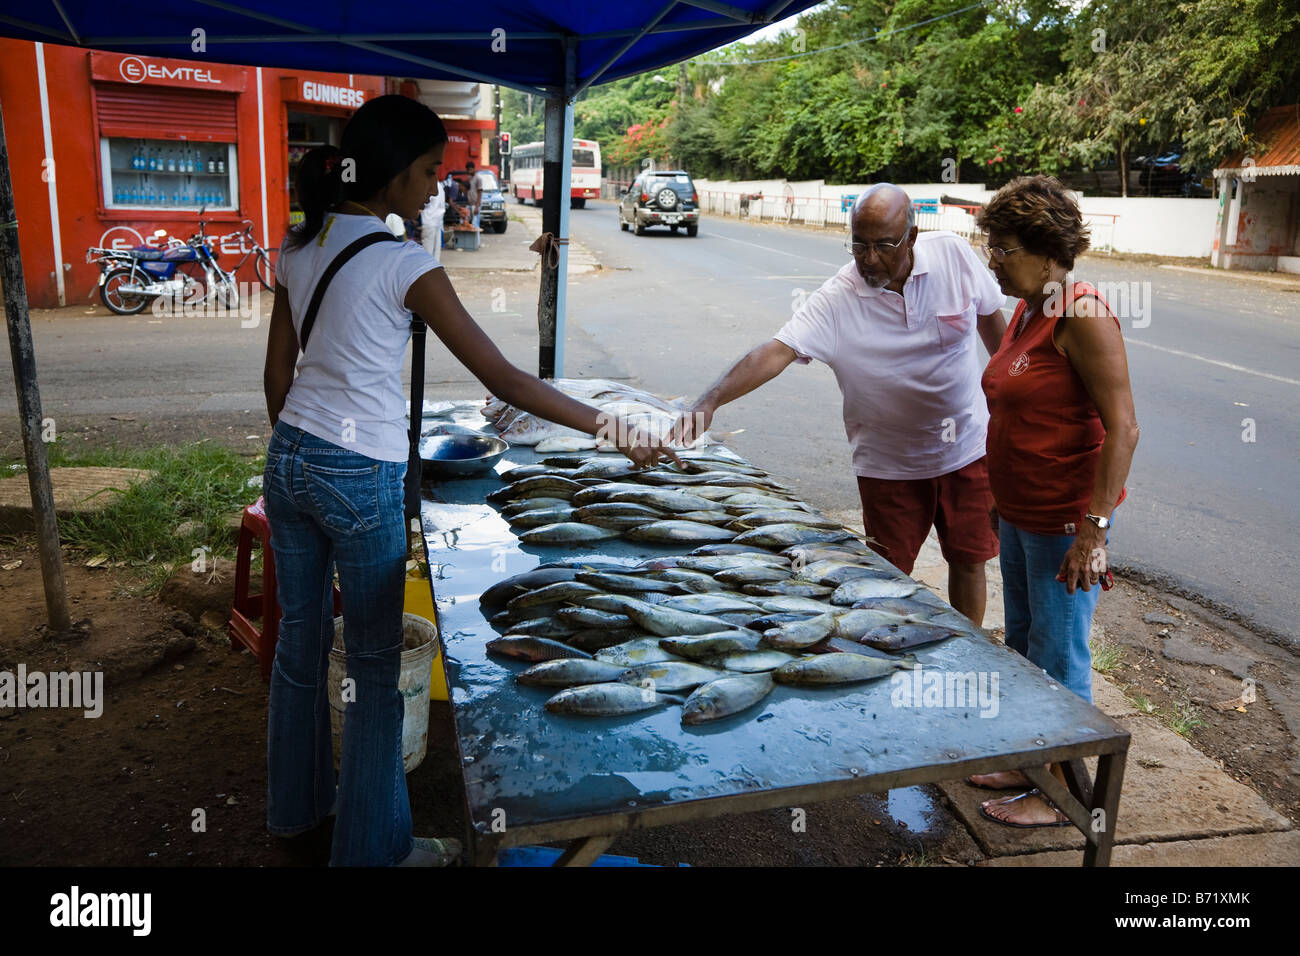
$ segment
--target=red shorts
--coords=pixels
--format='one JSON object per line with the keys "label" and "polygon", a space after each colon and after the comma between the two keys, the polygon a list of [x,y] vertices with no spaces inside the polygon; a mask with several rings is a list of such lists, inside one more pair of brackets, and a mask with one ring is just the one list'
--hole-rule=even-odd
{"label": "red shorts", "polygon": [[954,472],[930,479],[894,480],[858,476],[865,530],[875,550],[905,573],[910,574],[919,551],[932,525],[936,528],[944,558],[950,563],[980,564],[998,555],[998,539],[992,530],[989,516],[994,503],[990,491],[986,458],[981,458]]}

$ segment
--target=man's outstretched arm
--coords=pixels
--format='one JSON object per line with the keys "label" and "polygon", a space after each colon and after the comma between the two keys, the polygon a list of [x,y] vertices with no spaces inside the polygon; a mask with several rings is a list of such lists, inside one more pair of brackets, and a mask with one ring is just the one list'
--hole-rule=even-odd
{"label": "man's outstretched arm", "polygon": [[797,353],[782,342],[772,339],[750,351],[734,365],[684,413],[673,430],[673,441],[685,445],[691,442],[707,431],[718,408],[756,389],[778,375],[797,358]]}

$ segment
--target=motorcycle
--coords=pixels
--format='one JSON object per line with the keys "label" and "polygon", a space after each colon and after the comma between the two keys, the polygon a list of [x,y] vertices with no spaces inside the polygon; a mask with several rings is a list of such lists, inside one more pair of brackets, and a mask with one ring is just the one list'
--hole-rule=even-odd
{"label": "motorcycle", "polygon": [[[238,288],[233,274],[222,269],[216,260],[218,254],[208,247],[204,220],[200,219],[198,233],[186,243],[168,236],[165,229],[156,230],[155,237],[167,242],[167,248],[157,249],[144,245],[126,249],[92,247],[87,250],[87,262],[96,262],[100,265],[99,294],[104,304],[117,315],[139,314],[153,299],[169,298],[178,306],[200,304],[212,299],[231,309],[238,307]],[[203,281],[183,267],[190,262],[198,265],[203,275]]]}

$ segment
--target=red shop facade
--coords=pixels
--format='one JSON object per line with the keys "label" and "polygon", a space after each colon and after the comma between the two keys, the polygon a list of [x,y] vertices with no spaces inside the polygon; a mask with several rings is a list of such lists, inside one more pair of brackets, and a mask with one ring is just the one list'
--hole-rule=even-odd
{"label": "red shop facade", "polygon": [[[83,303],[94,297],[99,268],[85,260],[87,247],[153,245],[158,228],[183,239],[197,232],[201,208],[208,236],[235,233],[251,220],[254,236],[267,248],[277,249],[297,210],[291,198],[298,160],[313,145],[339,142],[342,127],[355,108],[386,90],[383,77],[259,68],[139,56],[0,39],[0,86],[29,304],[42,309]],[[223,263],[240,252],[240,243],[233,240],[218,245]]]}

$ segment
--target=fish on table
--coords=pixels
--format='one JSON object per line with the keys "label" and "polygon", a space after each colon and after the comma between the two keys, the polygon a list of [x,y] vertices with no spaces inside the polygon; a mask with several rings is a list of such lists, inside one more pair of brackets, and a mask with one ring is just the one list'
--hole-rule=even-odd
{"label": "fish on table", "polygon": [[523,684],[552,687],[567,687],[585,684],[605,683],[619,680],[626,670],[620,665],[598,660],[581,658],[564,658],[541,661],[515,676],[516,681]]}
{"label": "fish on table", "polygon": [[680,702],[676,698],[644,688],[617,681],[608,683],[586,684],[562,690],[545,703],[546,710],[555,713],[583,716],[619,716],[649,710],[666,704]]}
{"label": "fish on table", "polygon": [[486,648],[490,653],[535,662],[564,658],[592,658],[591,654],[555,640],[527,635],[509,634],[487,642]]}
{"label": "fish on table", "polygon": [[877,679],[888,675],[899,669],[909,667],[909,663],[899,660],[891,660],[849,653],[830,653],[806,656],[782,665],[773,672],[774,679],[780,683],[800,685],[829,685],[862,682]]}
{"label": "fish on table", "polygon": [[754,673],[734,673],[714,680],[700,686],[688,697],[683,705],[681,720],[683,725],[696,725],[736,714],[755,706],[769,695],[775,686],[770,672]]}

